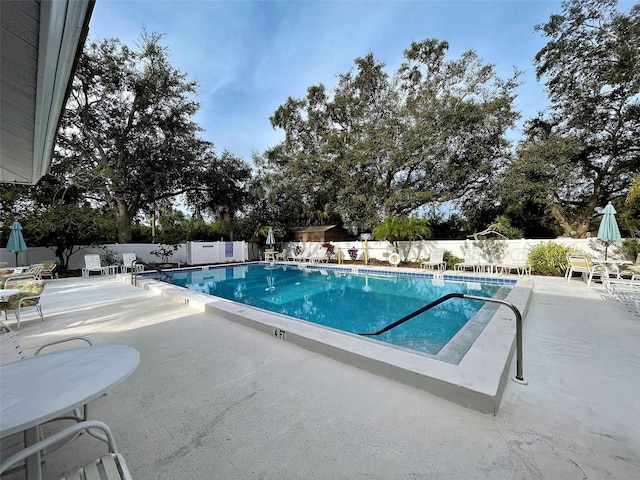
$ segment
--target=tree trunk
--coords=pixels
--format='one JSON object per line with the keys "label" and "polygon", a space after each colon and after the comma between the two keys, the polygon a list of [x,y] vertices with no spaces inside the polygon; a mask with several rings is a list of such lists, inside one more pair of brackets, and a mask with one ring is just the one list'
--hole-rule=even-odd
{"label": "tree trunk", "polygon": [[122,199],[117,199],[118,215],[118,241],[123,244],[130,243],[132,239],[131,218],[131,214],[130,214],[126,204]]}
{"label": "tree trunk", "polygon": [[573,238],[583,238],[585,237],[589,227],[589,222],[582,221],[577,225],[572,225],[561,212],[559,208],[553,204],[549,206],[552,215],[561,227],[564,235]]}

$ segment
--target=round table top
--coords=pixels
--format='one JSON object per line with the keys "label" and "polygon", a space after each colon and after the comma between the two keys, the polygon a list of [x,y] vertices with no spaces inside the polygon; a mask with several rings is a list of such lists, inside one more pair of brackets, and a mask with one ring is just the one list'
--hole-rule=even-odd
{"label": "round table top", "polygon": [[634,262],[627,260],[607,259],[593,259],[593,263],[604,264],[617,264],[622,265],[627,264],[631,264]]}
{"label": "round table top", "polygon": [[139,364],[139,352],[132,347],[121,345],[96,345],[85,347],[68,349],[31,357],[0,366],[0,437],[4,437],[30,428],[67,413],[74,408],[79,407],[102,395],[108,388],[115,385],[133,373]]}
{"label": "round table top", "polygon": [[16,294],[20,293],[21,289],[0,289],[0,299],[4,299]]}

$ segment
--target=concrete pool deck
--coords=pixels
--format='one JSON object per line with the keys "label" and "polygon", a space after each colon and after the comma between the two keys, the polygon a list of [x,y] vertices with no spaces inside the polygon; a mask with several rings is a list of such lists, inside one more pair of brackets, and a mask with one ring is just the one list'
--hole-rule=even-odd
{"label": "concrete pool deck", "polygon": [[[577,277],[568,284],[561,278],[534,277],[531,302],[524,327],[524,375],[528,385],[507,381],[498,415],[483,414],[444,400],[419,389],[350,366],[247,327],[133,287],[111,276],[51,280],[42,299],[45,322],[30,313],[24,316],[18,337],[28,354],[43,343],[73,335],[87,335],[96,343],[130,344],[141,352],[141,364],[135,373],[108,394],[91,403],[90,416],[108,423],[136,479],[398,479],[402,478],[493,479],[613,479],[640,478],[640,319],[623,305],[602,298],[599,283],[588,287]],[[52,478],[104,450],[102,444],[83,437],[49,456],[44,466],[45,478]],[[15,438],[2,439],[4,449]]]}

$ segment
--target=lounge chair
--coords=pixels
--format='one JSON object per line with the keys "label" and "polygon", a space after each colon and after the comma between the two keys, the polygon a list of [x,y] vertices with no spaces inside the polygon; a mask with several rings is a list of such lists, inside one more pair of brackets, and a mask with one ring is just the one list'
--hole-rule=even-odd
{"label": "lounge chair", "polygon": [[60,478],[63,479],[83,479],[132,480],[130,472],[122,455],[118,452],[112,432],[106,424],[96,421],[86,421],[75,424],[32,445],[21,450],[8,458],[4,459],[0,465],[0,473],[5,472],[15,465],[25,460],[26,458],[44,451],[54,445],[78,438],[86,439],[88,435],[78,436],[84,432],[106,443],[110,452],[96,459],[81,468],[77,468]]}
{"label": "lounge chair", "polygon": [[632,277],[635,275],[640,275],[640,253],[638,253],[634,263],[630,265],[629,264],[625,265],[621,265],[618,271],[618,278],[625,278]]}
{"label": "lounge chair", "polygon": [[[137,260],[137,257],[135,253],[127,253],[123,255],[123,262],[120,268],[121,273],[126,273],[133,270],[134,266],[133,262]],[[136,264],[135,267],[136,272],[140,272],[144,270],[144,265]]]}
{"label": "lounge chair", "polygon": [[17,320],[17,329],[20,330],[20,319],[22,312],[25,308],[34,307],[37,311],[43,322],[44,320],[40,303],[40,298],[46,285],[42,280],[28,280],[18,285],[20,289],[20,293],[9,297],[6,301],[0,302],[0,311],[4,311],[7,319],[10,311],[13,311]]}
{"label": "lounge chair", "polygon": [[101,260],[99,254],[89,254],[84,256],[85,267],[82,270],[82,277],[88,278],[91,272],[98,272],[102,275],[107,275],[107,269],[101,265]]}
{"label": "lounge chair", "polygon": [[57,265],[55,261],[43,261],[38,263],[44,266],[40,274],[40,278],[49,277],[50,279],[54,279],[55,271],[57,267]]}
{"label": "lounge chair", "polygon": [[310,253],[310,248],[308,244],[307,243],[298,254],[295,253],[295,249],[289,257],[290,260],[295,261],[301,262],[305,261],[309,261]]}
{"label": "lounge chair", "polygon": [[431,250],[429,260],[424,262],[421,262],[420,266],[424,269],[437,269],[440,271],[446,270],[446,263],[444,260],[444,249],[440,248],[436,248]]}
{"label": "lounge chair", "polygon": [[608,271],[605,267],[605,273],[602,277],[602,282],[612,299],[622,302],[635,309],[637,315],[640,315],[640,276],[633,275],[631,280],[617,278],[611,279]]}
{"label": "lounge chair", "polygon": [[603,266],[593,265],[586,256],[572,255],[567,255],[568,267],[565,276],[567,279],[567,283],[569,283],[574,273],[580,273],[582,277],[589,286],[595,275],[602,277],[604,273],[609,273]]}
{"label": "lounge chair", "polygon": [[482,257],[482,253],[479,249],[475,248],[471,248],[468,252],[463,261],[455,264],[454,266],[454,270],[464,271],[468,268],[471,268],[475,273],[480,272],[483,268],[484,264],[481,259]]}
{"label": "lounge chair", "polygon": [[499,273],[506,273],[508,274],[515,270],[518,275],[530,275],[532,270],[531,265],[527,263],[527,253],[525,249],[515,249],[510,252],[509,260],[507,262],[498,264],[497,269]]}

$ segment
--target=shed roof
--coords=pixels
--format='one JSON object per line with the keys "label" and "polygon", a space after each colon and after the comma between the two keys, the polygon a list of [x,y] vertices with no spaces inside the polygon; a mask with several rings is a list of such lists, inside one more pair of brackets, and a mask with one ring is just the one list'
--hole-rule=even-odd
{"label": "shed roof", "polygon": [[335,225],[329,225],[325,226],[320,226],[300,227],[295,229],[296,234],[297,233],[311,233],[324,232],[332,229],[338,227]]}

